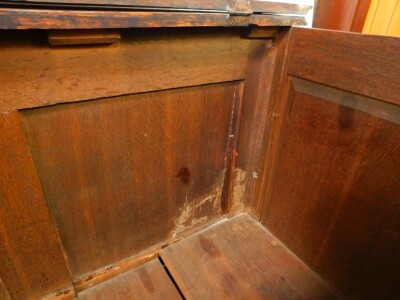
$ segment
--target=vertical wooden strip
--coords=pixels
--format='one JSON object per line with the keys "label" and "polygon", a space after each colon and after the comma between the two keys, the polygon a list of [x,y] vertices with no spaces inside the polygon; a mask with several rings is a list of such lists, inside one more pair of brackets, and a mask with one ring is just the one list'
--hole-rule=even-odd
{"label": "vertical wooden strip", "polygon": [[244,98],[238,148],[238,155],[235,183],[236,182],[234,204],[235,202],[234,212],[244,208],[237,203],[244,203],[245,208],[254,213],[257,209],[258,204],[255,195],[255,189],[261,175],[260,157],[262,153],[261,151],[266,124],[268,107],[270,103],[269,98],[271,90],[271,81],[275,64],[276,48],[272,46],[272,41],[264,39],[262,40],[253,40],[250,47],[249,60],[246,83],[244,94]]}
{"label": "vertical wooden strip", "polygon": [[387,35],[393,36],[400,37],[400,0],[398,0],[397,4],[395,9],[390,23],[387,31]]}
{"label": "vertical wooden strip", "polygon": [[[240,197],[245,207],[249,209],[251,213],[259,217],[266,198],[267,183],[270,182],[269,171],[274,156],[275,146],[274,142],[279,134],[279,128],[278,124],[281,117],[281,109],[279,105],[283,96],[281,87],[286,79],[283,75],[287,68],[286,60],[288,55],[288,43],[290,35],[288,31],[284,29],[274,41],[273,46],[265,44],[261,41],[253,43],[249,61],[247,84],[245,91],[241,125],[241,134],[239,138],[239,154],[236,172],[235,197]],[[241,170],[246,170],[243,177]]]}
{"label": "vertical wooden strip", "polygon": [[375,14],[372,21],[371,26],[368,33],[373,34],[382,35],[386,35],[392,18],[393,13],[395,9],[397,2],[397,0],[386,0],[384,1],[382,0],[378,3]]}
{"label": "vertical wooden strip", "polygon": [[358,3],[355,13],[353,17],[353,21],[351,27],[351,31],[354,32],[362,32],[371,3],[371,0],[359,0]]}
{"label": "vertical wooden strip", "polygon": [[242,108],[242,103],[244,87],[242,83],[238,91],[234,93],[234,97],[231,115],[230,128],[229,127],[228,144],[226,158],[226,171],[225,175],[221,201],[221,210],[223,214],[227,213],[231,210],[233,203],[234,180],[237,155],[238,155],[237,148],[240,120]]}
{"label": "vertical wooden strip", "polygon": [[372,0],[368,12],[367,17],[364,24],[362,32],[365,33],[370,33],[370,32],[375,16],[380,0]]}
{"label": "vertical wooden strip", "polygon": [[318,0],[318,4],[316,8],[315,17],[313,23],[313,27],[318,28],[337,30],[346,31],[350,31],[359,3],[359,2],[363,0]]}
{"label": "vertical wooden strip", "polygon": [[15,112],[10,114],[0,114],[0,246],[0,276],[12,299],[25,299],[38,298],[53,292],[68,290],[72,286],[64,257],[49,213],[24,132],[21,126],[19,113]]}

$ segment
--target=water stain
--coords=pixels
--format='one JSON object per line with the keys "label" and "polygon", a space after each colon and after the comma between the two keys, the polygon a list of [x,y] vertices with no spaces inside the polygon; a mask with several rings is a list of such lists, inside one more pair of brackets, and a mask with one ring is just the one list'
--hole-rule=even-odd
{"label": "water stain", "polygon": [[149,293],[154,293],[154,287],[148,272],[145,268],[142,268],[139,272],[139,276],[141,281],[146,289]]}
{"label": "water stain", "polygon": [[214,258],[219,257],[221,254],[217,248],[212,241],[208,239],[201,235],[200,234],[198,238],[202,248],[208,255]]}
{"label": "water stain", "polygon": [[234,292],[237,285],[237,281],[235,277],[230,273],[225,272],[222,279],[221,284],[224,289],[226,297],[227,296],[235,295],[234,294]]}

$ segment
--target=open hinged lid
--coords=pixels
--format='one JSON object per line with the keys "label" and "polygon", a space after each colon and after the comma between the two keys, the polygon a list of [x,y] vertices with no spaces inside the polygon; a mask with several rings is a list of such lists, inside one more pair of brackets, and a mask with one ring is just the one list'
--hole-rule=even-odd
{"label": "open hinged lid", "polygon": [[114,1],[106,0],[23,0],[19,1],[0,1],[0,29],[71,29],[110,28],[159,27],[226,26],[247,26],[251,25],[266,26],[283,26],[302,25],[306,24],[304,16],[312,7],[308,6],[286,3],[255,0],[207,0],[203,1],[187,0],[168,1],[160,0],[118,0]]}

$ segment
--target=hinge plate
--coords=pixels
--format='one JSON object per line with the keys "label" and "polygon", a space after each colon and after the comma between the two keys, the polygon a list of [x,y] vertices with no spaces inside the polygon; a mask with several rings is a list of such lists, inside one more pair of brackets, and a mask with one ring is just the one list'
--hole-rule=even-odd
{"label": "hinge plate", "polygon": [[250,0],[230,0],[229,14],[231,15],[248,16],[253,14],[252,3],[252,1]]}

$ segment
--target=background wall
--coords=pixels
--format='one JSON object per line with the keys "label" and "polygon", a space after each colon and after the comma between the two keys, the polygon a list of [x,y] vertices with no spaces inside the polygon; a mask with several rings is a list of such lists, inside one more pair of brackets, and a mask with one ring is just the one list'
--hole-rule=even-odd
{"label": "background wall", "polygon": [[400,0],[372,0],[365,24],[363,29],[363,33],[375,34],[382,35],[387,35],[400,37]]}
{"label": "background wall", "polygon": [[313,27],[326,29],[357,32],[362,32],[366,17],[370,6],[371,0],[320,0],[316,1]]}

